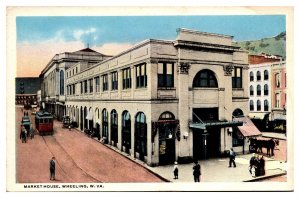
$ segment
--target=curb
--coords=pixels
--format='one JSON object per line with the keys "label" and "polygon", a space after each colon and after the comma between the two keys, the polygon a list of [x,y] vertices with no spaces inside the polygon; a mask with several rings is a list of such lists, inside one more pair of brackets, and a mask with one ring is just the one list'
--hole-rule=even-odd
{"label": "curb", "polygon": [[[137,160],[139,159],[132,159],[129,154],[128,156],[123,154],[122,151],[113,148],[109,145],[102,143],[96,139],[88,137],[89,136],[85,136],[88,138],[92,139],[92,140],[97,142],[103,145],[113,151],[123,156],[124,157],[125,157],[136,164],[143,168],[152,174],[156,176],[162,180],[166,182],[171,182],[171,181],[165,178],[153,171],[149,169],[139,162]],[[80,133],[84,133],[83,134],[85,133],[81,131],[76,128],[75,130]]]}
{"label": "curb", "polygon": [[249,180],[245,180],[242,182],[254,182],[262,180],[271,178],[280,176],[288,174],[285,172],[281,173],[279,173],[271,175],[258,177],[259,178],[254,178]]}

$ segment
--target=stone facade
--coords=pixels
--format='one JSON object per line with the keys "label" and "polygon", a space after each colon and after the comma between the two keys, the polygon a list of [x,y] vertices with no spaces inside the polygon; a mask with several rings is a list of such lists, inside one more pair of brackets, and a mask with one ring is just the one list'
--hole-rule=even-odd
{"label": "stone facade", "polygon": [[[40,78],[42,82],[41,89],[41,98],[43,106],[51,113],[60,120],[65,113],[65,100],[66,102],[65,95],[66,95],[65,90],[65,79],[67,75],[65,72],[66,69],[75,64],[82,61],[86,62],[88,66],[98,63],[110,57],[105,55],[104,55],[92,50],[88,48],[87,48],[74,52],[66,52],[55,55],[45,67],[40,74]],[[80,72],[79,70],[74,72]]]}
{"label": "stone facade", "polygon": [[[175,160],[182,161],[220,156],[233,146],[233,138],[230,132],[233,113],[236,109],[240,110],[244,115],[248,115],[248,54],[236,47],[232,47],[232,37],[184,29],[179,29],[177,38],[173,41],[157,40],[151,39],[140,43],[130,49],[90,67],[81,69],[82,65],[76,64],[65,70],[68,73],[78,66],[80,72],[69,75],[66,79],[67,94],[66,99],[66,112],[78,125],[80,130],[89,129],[102,141],[115,146],[119,149],[143,161],[152,166],[168,164],[172,164]],[[219,125],[205,129],[193,128],[191,124],[200,122],[207,123],[219,123]],[[243,151],[243,147],[248,145],[244,138],[242,146],[234,147],[237,152]]]}

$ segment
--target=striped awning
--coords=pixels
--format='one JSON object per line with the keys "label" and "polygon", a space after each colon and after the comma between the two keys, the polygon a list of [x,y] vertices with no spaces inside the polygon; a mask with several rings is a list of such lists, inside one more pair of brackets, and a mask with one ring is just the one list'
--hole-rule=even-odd
{"label": "striped awning", "polygon": [[262,134],[250,119],[251,118],[245,117],[238,117],[233,119],[235,121],[242,122],[243,124],[242,126],[238,126],[239,131],[241,132],[244,137],[259,136],[263,135]]}

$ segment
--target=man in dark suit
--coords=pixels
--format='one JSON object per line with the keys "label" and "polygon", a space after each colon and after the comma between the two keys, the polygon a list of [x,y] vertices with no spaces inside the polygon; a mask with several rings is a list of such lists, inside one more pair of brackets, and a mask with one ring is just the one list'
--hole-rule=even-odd
{"label": "man in dark suit", "polygon": [[232,167],[232,163],[234,166],[235,167],[236,167],[235,158],[236,155],[234,151],[233,152],[233,148],[231,148],[229,152],[229,166],[227,167]]}
{"label": "man in dark suit", "polygon": [[53,158],[50,160],[50,180],[55,180],[55,157],[51,157]]}
{"label": "man in dark suit", "polygon": [[199,161],[195,161],[195,166],[194,164],[193,169],[194,181],[196,182],[200,182],[201,168],[199,163],[197,162]]}

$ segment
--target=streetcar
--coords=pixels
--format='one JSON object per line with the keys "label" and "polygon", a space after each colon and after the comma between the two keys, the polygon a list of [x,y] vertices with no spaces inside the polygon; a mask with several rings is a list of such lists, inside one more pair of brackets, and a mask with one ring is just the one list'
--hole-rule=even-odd
{"label": "streetcar", "polygon": [[41,135],[53,135],[53,117],[50,113],[41,111],[40,111],[36,113],[35,119],[36,129],[39,133]]}

